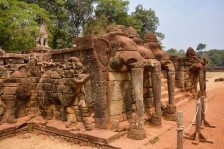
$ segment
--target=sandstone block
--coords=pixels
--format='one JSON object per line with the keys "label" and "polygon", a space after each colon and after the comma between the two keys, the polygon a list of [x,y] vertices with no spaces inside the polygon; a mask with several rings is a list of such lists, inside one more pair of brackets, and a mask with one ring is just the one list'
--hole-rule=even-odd
{"label": "sandstone block", "polygon": [[110,118],[109,122],[112,123],[113,121],[117,121],[121,122],[125,120],[124,119],[123,114],[119,114],[117,115],[111,115]]}
{"label": "sandstone block", "polygon": [[27,73],[23,72],[16,71],[10,75],[12,76],[10,77],[15,78],[26,78],[27,77]]}
{"label": "sandstone block", "polygon": [[21,84],[19,83],[5,83],[4,86],[9,87],[17,87]]}
{"label": "sandstone block", "polygon": [[61,79],[61,76],[59,75],[60,74],[55,71],[51,71],[51,73],[50,78],[55,79]]}
{"label": "sandstone block", "polygon": [[2,95],[1,97],[3,101],[10,101],[15,100],[15,96],[13,95]]}
{"label": "sandstone block", "polygon": [[77,121],[76,114],[67,114],[67,121],[71,123],[76,123]]}
{"label": "sandstone block", "polygon": [[66,110],[66,112],[70,114],[74,114],[75,113],[75,109],[72,107],[67,107]]}
{"label": "sandstone block", "polygon": [[4,101],[4,102],[6,106],[6,108],[9,108],[7,109],[11,108],[15,108],[16,104],[16,102],[14,101]]}
{"label": "sandstone block", "polygon": [[11,115],[9,113],[5,113],[2,118],[1,121],[1,122],[6,123],[15,123],[16,121],[15,114]]}
{"label": "sandstone block", "polygon": [[109,81],[109,94],[108,92],[109,96],[109,101],[122,100],[123,100],[123,82],[121,81]]}
{"label": "sandstone block", "polygon": [[15,115],[16,109],[17,108],[12,108],[10,109],[6,109],[5,111],[5,115],[7,113],[9,115]]}
{"label": "sandstone block", "polygon": [[0,108],[0,116],[4,114],[5,110],[5,107],[4,109],[1,105]]}
{"label": "sandstone block", "polygon": [[124,72],[109,72],[109,80],[111,81],[116,80],[120,81],[119,80],[121,81],[122,80],[130,80],[130,75],[128,73]]}
{"label": "sandstone block", "polygon": [[20,110],[18,114],[18,117],[22,117],[26,116],[26,113],[25,108],[24,110]]}
{"label": "sandstone block", "polygon": [[78,122],[83,122],[82,116],[78,115],[77,114],[77,118],[76,116]]}
{"label": "sandstone block", "polygon": [[21,78],[20,80],[22,85],[28,85],[29,83],[29,82],[28,78]]}
{"label": "sandstone block", "polygon": [[17,91],[17,87],[5,87],[3,90],[3,94],[8,95],[15,95]]}
{"label": "sandstone block", "polygon": [[94,122],[94,118],[92,117],[83,117],[83,120],[86,124],[90,124]]}
{"label": "sandstone block", "polygon": [[115,101],[110,101],[110,105],[109,110],[110,115],[115,115],[122,114],[123,108],[123,100],[117,100]]}

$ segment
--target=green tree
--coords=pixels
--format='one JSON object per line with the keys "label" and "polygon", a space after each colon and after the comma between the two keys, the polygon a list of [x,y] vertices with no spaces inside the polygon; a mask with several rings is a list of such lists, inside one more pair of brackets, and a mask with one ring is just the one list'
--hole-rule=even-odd
{"label": "green tree", "polygon": [[96,9],[95,10],[95,14],[97,18],[103,14],[108,18],[108,22],[110,23],[114,23],[124,25],[126,26],[128,19],[127,21],[128,13],[128,7],[129,1],[127,0],[98,0],[97,3]]}
{"label": "green tree", "polygon": [[206,44],[200,43],[199,43],[196,49],[198,51],[204,50],[206,48]]}
{"label": "green tree", "polygon": [[198,52],[199,56],[203,55],[202,54],[202,51],[206,48],[206,44],[200,43],[199,43],[196,49]]}
{"label": "green tree", "polygon": [[67,0],[66,5],[65,5],[68,12],[69,12],[69,16],[71,20],[72,26],[74,29],[73,37],[78,37],[83,30],[84,26],[88,23],[88,20],[92,17],[93,11],[93,5],[95,1],[96,0]]}
{"label": "green tree", "polygon": [[203,55],[206,55],[209,61],[209,62],[208,66],[211,67],[224,67],[224,50],[221,50],[214,49],[207,51],[203,52]]}
{"label": "green tree", "polygon": [[52,48],[59,48],[68,47],[72,46],[71,40],[72,42],[72,36],[71,31],[72,33],[74,29],[72,27],[71,22],[69,19],[69,14],[67,10],[66,11],[65,1],[63,0],[19,0],[22,1],[26,1],[24,2],[35,4],[42,8],[43,8],[48,11],[50,19],[53,21],[54,28],[52,44]]}
{"label": "green tree", "polygon": [[89,18],[89,20],[87,22],[85,27],[84,28],[83,34],[86,35],[94,34],[95,35],[101,35],[105,33],[106,28],[110,25],[111,25],[113,24],[109,24],[108,19],[105,15],[102,15],[96,18]]}
{"label": "green tree", "polygon": [[169,56],[173,56],[184,57],[185,55],[185,51],[183,49],[179,50],[179,51],[173,48],[169,49],[168,48],[167,52]]}
{"label": "green tree", "polygon": [[93,5],[95,1],[96,0],[22,0],[20,1],[25,1],[29,3],[34,3],[41,7],[45,9],[49,12],[51,20],[53,20],[55,31],[53,34],[53,48],[58,48],[71,47],[72,45],[72,39],[73,37],[77,37],[81,35],[83,28],[86,24],[90,17],[92,17],[93,11]]}
{"label": "green tree", "polygon": [[139,33],[142,38],[146,33],[150,31],[156,34],[156,36],[159,38],[160,42],[163,38],[164,40],[164,34],[160,32],[156,32],[157,28],[159,25],[159,19],[156,15],[154,10],[151,9],[151,8],[147,10],[148,9],[144,9],[142,5],[138,5],[135,9],[135,10],[131,15],[135,18],[136,22],[139,22],[140,24],[140,30],[139,28],[140,32]]}
{"label": "green tree", "polygon": [[[5,50],[27,50],[31,48],[35,47],[36,42],[35,42],[37,37],[39,36],[39,29],[41,20],[47,22],[49,31],[53,31],[52,30],[52,23],[48,16],[48,13],[43,9],[33,4],[29,4],[15,0],[1,0],[0,3],[0,36],[0,47],[1,47]],[[52,37],[50,32],[49,33],[50,42]]]}

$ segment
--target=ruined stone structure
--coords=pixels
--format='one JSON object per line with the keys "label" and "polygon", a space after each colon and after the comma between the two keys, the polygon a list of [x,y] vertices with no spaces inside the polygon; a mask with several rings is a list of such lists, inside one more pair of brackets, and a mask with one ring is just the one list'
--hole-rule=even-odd
{"label": "ruined stone structure", "polygon": [[[187,50],[186,55],[186,57],[180,58],[178,58],[174,56],[170,58],[175,65],[176,73],[176,86],[180,88],[182,88],[183,91],[186,91],[191,90],[195,95],[195,97],[205,96],[206,94],[206,66],[208,63],[209,62],[205,59],[202,59],[197,56],[193,48],[189,47]],[[200,90],[198,93],[197,85],[199,81]]]}
{"label": "ruined stone structure", "polygon": [[164,113],[168,120],[169,119],[173,119],[176,115],[176,108],[174,98],[175,80],[175,71],[174,64],[171,62],[167,53],[161,49],[161,47],[155,35],[151,32],[150,32],[146,34],[144,38],[144,46],[150,50],[154,54],[156,59],[161,63],[161,67],[163,71],[164,69],[166,73],[167,82],[168,86],[168,91],[169,101],[166,108],[165,109],[166,112]]}
{"label": "ruined stone structure", "polygon": [[[107,33],[101,36],[88,36],[75,38],[73,48],[55,50],[51,50],[47,45],[47,37],[45,25],[42,25],[43,32],[38,39],[37,46],[32,52],[22,53],[7,53],[0,49],[0,126],[4,123],[15,123],[17,119],[30,115],[35,117],[39,116],[48,121],[53,120],[64,122],[64,126],[69,129],[78,124],[82,123],[86,131],[90,131],[95,128],[102,129],[109,129],[115,131],[121,131],[120,124],[128,120],[129,125],[128,137],[139,140],[144,139],[146,135],[144,128],[145,123],[149,122],[154,125],[161,125],[161,116],[163,115],[168,119],[173,117],[176,112],[174,88],[180,88],[184,91],[192,88],[196,89],[199,74],[200,90],[200,95],[205,95],[205,86],[204,82],[206,61],[198,58],[195,54],[192,49],[188,49],[186,57],[184,58],[169,57],[161,48],[154,34],[150,33],[146,34],[144,39],[140,39],[135,29],[131,27],[127,29],[121,25],[114,26],[107,29]],[[166,105],[161,106],[161,77],[164,71],[167,79],[168,100]],[[36,126],[39,130],[43,127]],[[86,137],[78,134],[79,137]]]}

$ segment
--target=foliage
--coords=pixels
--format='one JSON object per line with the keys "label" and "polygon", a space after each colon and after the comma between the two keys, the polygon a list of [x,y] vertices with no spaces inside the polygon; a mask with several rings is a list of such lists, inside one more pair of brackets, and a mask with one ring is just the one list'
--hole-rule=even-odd
{"label": "foliage", "polygon": [[95,35],[101,35],[105,33],[105,29],[110,25],[106,16],[105,15],[101,15],[101,16],[94,18],[89,18],[89,20],[87,22],[86,26],[84,28],[83,34],[86,35],[94,34]]}
{"label": "foliage", "polygon": [[[36,9],[40,7],[42,8],[43,14],[49,14],[41,17],[41,19],[50,20],[45,22],[50,26],[50,30],[52,34],[52,44],[49,45],[54,49],[68,47],[72,47],[72,38],[75,37],[81,36],[82,34],[86,35],[91,34],[103,34],[106,27],[115,24],[120,24],[126,26],[126,27],[133,26],[142,37],[146,32],[151,31],[155,33],[160,40],[164,38],[163,34],[156,31],[159,24],[159,20],[156,16],[154,11],[151,9],[148,10],[144,9],[142,5],[138,5],[135,11],[130,16],[128,13],[128,8],[129,0],[11,0],[0,0],[1,1],[13,4],[14,2],[21,3],[25,6],[20,10],[24,13],[20,15],[21,21],[25,16],[25,11],[27,14],[27,10],[35,8]],[[16,32],[20,35],[17,39],[21,36],[21,39],[18,41],[12,40],[8,36],[4,38],[5,41],[10,40],[10,42],[17,42],[19,43],[26,42],[27,44],[30,39],[24,38],[30,36],[29,33],[24,34],[24,35],[17,31],[17,28],[12,28],[12,31]],[[32,38],[37,35],[38,27],[34,29],[28,29],[32,34]],[[40,19],[37,21],[36,17],[29,17],[24,19],[27,19],[30,23],[33,19],[39,26]],[[9,21],[7,25],[3,25],[4,21],[2,17],[0,20],[1,29],[4,30],[2,26],[10,26],[11,24]],[[16,12],[21,13],[18,8],[12,12],[8,11],[4,11],[4,15],[7,16],[7,13],[12,13],[16,14]],[[35,42],[29,42],[30,44],[29,46],[25,46],[25,49],[29,48],[34,46]],[[11,49],[15,49],[19,46],[12,45]],[[48,23],[51,19],[53,24]],[[19,25],[24,22],[18,22]],[[33,6],[27,9],[28,6]],[[6,45],[11,47],[11,44]],[[16,49],[20,51],[21,48]],[[35,25],[29,24],[35,27]]]}
{"label": "foliage", "polygon": [[[0,0],[0,32],[1,32],[0,37],[0,47],[1,47],[5,50],[26,50],[34,47],[36,43],[35,43],[37,36],[38,38],[40,24],[41,20],[45,21],[48,25],[49,30],[51,31],[52,29],[52,23],[48,16],[47,12],[43,9],[33,4],[28,4],[24,2],[20,2],[16,0]],[[49,32],[49,36],[51,40],[51,35]]]}
{"label": "foliage", "polygon": [[73,35],[73,37],[78,37],[80,34],[82,29],[86,24],[91,16],[92,16],[93,10],[93,2],[94,4],[95,0],[67,0],[65,4],[66,8],[69,13],[69,17],[70,17],[72,23],[72,27],[73,27],[75,31]]}
{"label": "foliage", "polygon": [[49,16],[51,20],[53,20],[55,31],[53,35],[53,48],[58,48],[71,47],[72,45],[72,38],[80,36],[83,28],[91,16],[93,12],[93,4],[95,0],[47,0],[22,0],[20,1],[25,1],[29,3],[34,3],[42,8],[46,9],[49,12],[50,16]]}
{"label": "foliage", "polygon": [[164,34],[160,33],[161,32],[156,32],[157,28],[159,25],[159,18],[155,15],[155,11],[151,9],[148,10],[144,9],[142,5],[138,5],[135,9],[136,10],[130,14],[132,15],[128,15],[127,10],[128,12],[128,7],[129,1],[125,0],[98,0],[95,12],[97,18],[103,14],[108,18],[108,24],[114,23],[126,26],[127,27],[131,26],[135,28],[141,37],[143,37],[146,33],[150,31],[156,34],[160,41],[164,38]]}
{"label": "foliage", "polygon": [[98,0],[95,12],[96,17],[98,17],[102,15],[103,14],[108,18],[108,22],[110,23],[114,23],[115,22],[117,24],[125,25],[127,24],[127,20],[128,12],[127,14],[129,1],[125,0]]}
{"label": "foliage", "polygon": [[199,43],[196,49],[197,52],[198,50],[198,55],[201,56],[202,56],[203,52],[202,51],[206,48],[206,44],[200,43]]}
{"label": "foliage", "polygon": [[224,50],[220,50],[214,49],[213,50],[205,51],[203,53],[207,58],[208,56],[209,62],[208,66],[211,67],[224,67]]}
{"label": "foliage", "polygon": [[198,51],[200,51],[206,48],[206,44],[200,43],[199,43],[196,49]]}
{"label": "foliage", "polygon": [[165,52],[167,52],[169,56],[173,56],[184,57],[185,55],[185,51],[182,49],[178,51],[178,50],[172,48],[170,49],[169,49]]}
{"label": "foliage", "polygon": [[[143,6],[142,5],[138,5],[135,9],[135,13],[134,11],[131,15],[134,17],[135,21],[140,23],[140,29],[139,33],[142,38],[146,33],[150,31],[151,32],[155,33],[159,39],[160,40],[164,39],[164,34],[160,33],[161,32],[156,32],[157,28],[159,25],[159,18],[155,15],[155,11],[151,9],[151,8],[147,10],[143,8]],[[135,25],[132,26],[135,27]]]}

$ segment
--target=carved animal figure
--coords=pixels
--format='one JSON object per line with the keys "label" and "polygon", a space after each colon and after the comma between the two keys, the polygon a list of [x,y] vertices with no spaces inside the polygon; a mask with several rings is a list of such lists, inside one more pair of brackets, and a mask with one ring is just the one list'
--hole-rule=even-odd
{"label": "carved animal figure", "polygon": [[187,49],[186,56],[184,59],[185,61],[185,65],[189,67],[190,75],[190,80],[191,78],[193,80],[192,84],[193,83],[194,92],[198,93],[197,92],[197,84],[199,80],[200,91],[199,96],[205,96],[205,87],[206,89],[205,82],[205,66],[207,63],[208,62],[204,59],[200,59],[197,55],[192,47],[190,47]]}
{"label": "carved animal figure", "polygon": [[175,69],[174,65],[169,59],[169,57],[167,53],[161,49],[161,47],[156,37],[152,32],[148,32],[144,37],[144,46],[152,52],[157,60],[161,63],[161,66],[163,70],[166,70],[167,74],[168,93],[169,97],[169,101],[167,107],[167,111],[170,111],[169,114],[175,114],[176,110],[176,108],[174,100],[174,96],[175,80]]}
{"label": "carved animal figure", "polygon": [[0,48],[0,57],[6,56],[5,55],[5,51]]}
{"label": "carved animal figure", "polygon": [[[131,39],[137,44],[137,50],[141,55],[150,65],[144,67],[144,75],[149,76],[151,75],[146,75],[149,73],[153,74],[151,76],[151,78],[147,77],[143,77],[145,78],[144,82],[148,81],[148,79],[152,79],[152,93],[146,93],[149,94],[153,94],[154,100],[155,111],[155,115],[152,115],[151,120],[152,118],[151,122],[157,122],[157,124],[160,123],[161,109],[161,87],[161,80],[160,76],[161,70],[161,65],[159,61],[155,59],[154,54],[144,46],[144,42],[143,40],[139,38],[139,36],[137,32],[133,27],[128,27],[130,28],[127,28],[126,32]],[[153,102],[151,101],[144,101],[147,103]],[[151,98],[147,98],[144,100],[148,100]],[[150,97],[150,95],[143,95]],[[146,107],[147,109],[147,104]],[[149,85],[151,85],[150,83]],[[150,111],[149,109],[148,111]]]}
{"label": "carved animal figure", "polygon": [[40,34],[38,38],[36,39],[36,43],[39,48],[39,46],[42,47],[49,47],[48,44],[48,36],[47,27],[45,23],[42,23],[40,27]]}
{"label": "carved animal figure", "polygon": [[[74,126],[78,121],[84,123],[86,130],[91,130],[93,121],[92,122],[91,114],[89,111],[88,106],[85,99],[85,91],[84,86],[86,81],[87,82],[89,78],[89,74],[84,71],[83,65],[77,57],[70,57],[65,63],[61,65],[61,64],[53,62],[47,63],[48,62],[43,63],[45,68],[44,73],[41,78],[37,86],[37,95],[38,103],[40,107],[40,111],[43,117],[47,119],[56,119],[64,121],[67,121],[66,127]],[[58,109],[57,113],[54,109]],[[84,115],[86,117],[81,117]]]}

